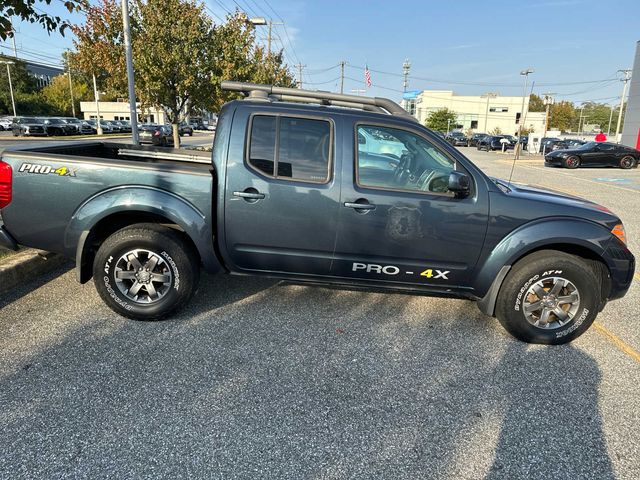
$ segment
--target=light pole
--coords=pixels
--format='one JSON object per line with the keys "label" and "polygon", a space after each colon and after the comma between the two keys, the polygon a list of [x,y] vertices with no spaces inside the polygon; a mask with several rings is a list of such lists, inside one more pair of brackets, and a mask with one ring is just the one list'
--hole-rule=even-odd
{"label": "light pole", "polygon": [[[103,133],[100,121],[99,98],[99,93],[97,88],[97,84],[95,74],[93,74],[94,97],[96,110],[96,130],[97,135],[102,135]],[[133,121],[132,124],[133,126]]]}
{"label": "light pole", "polygon": [[532,68],[528,68],[520,72],[520,76],[524,76],[524,84],[523,95],[520,119],[518,133],[518,141],[515,150],[515,159],[519,159],[521,146],[521,142],[522,126],[525,120],[526,116],[524,111],[528,80],[528,75],[535,72]]}
{"label": "light pole", "polygon": [[550,107],[554,104],[554,100],[553,95],[556,95],[553,93],[545,93],[544,95],[544,99],[543,104],[546,106],[545,121],[544,133],[542,138],[546,138],[547,132],[549,128],[549,121]]}
{"label": "light pole", "polygon": [[[123,23],[125,50],[128,84],[128,91],[130,111],[130,120],[132,132],[132,144],[139,145],[139,137],[137,125],[137,115],[136,100],[134,84],[134,74],[132,58],[132,53],[130,29],[130,23],[128,7],[128,0],[122,0],[122,7]],[[174,133],[174,139],[176,134]],[[179,138],[176,139],[178,142]]]}
{"label": "light pole", "polygon": [[12,104],[14,118],[15,117],[17,116],[15,104],[14,95],[12,85],[10,70],[9,66],[14,64],[16,62],[12,61],[2,60],[4,61],[0,61],[0,63],[2,63],[6,65],[7,69],[8,80],[10,91],[10,93]]}
{"label": "light pole", "polygon": [[615,139],[618,144],[618,137],[621,125],[623,112],[624,102],[625,97],[628,83],[631,78],[632,70],[619,70],[623,75],[622,82],[624,82],[623,89],[620,101],[620,106],[617,124],[616,129],[616,134]]}
{"label": "light pole", "polygon": [[497,97],[497,93],[489,92],[484,95],[481,96],[487,98],[485,116],[484,126],[484,130],[483,130],[486,134],[487,130],[488,120],[489,107],[489,103],[491,98],[495,98]]}

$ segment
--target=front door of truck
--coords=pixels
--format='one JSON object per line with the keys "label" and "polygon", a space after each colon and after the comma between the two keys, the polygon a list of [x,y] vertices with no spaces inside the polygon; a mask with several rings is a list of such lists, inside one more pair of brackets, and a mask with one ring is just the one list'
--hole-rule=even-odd
{"label": "front door of truck", "polygon": [[[474,184],[470,196],[458,199],[448,189],[449,175],[455,170],[467,173],[446,150],[432,142],[420,131],[397,126],[355,123],[350,138],[354,161],[343,163],[343,182],[335,256],[331,275],[355,279],[369,283],[388,283],[429,288],[451,288],[468,285],[470,273],[479,257],[487,228],[488,210],[488,195],[485,185]],[[385,145],[385,149],[362,151],[357,140],[362,133],[379,140],[378,145]]]}
{"label": "front door of truck", "polygon": [[328,275],[334,246],[339,205],[340,174],[334,168],[337,151],[334,140],[335,121],[323,116],[301,116],[296,114],[250,113],[240,110],[236,115],[229,149],[225,195],[225,254],[235,271],[268,272],[307,275]]}

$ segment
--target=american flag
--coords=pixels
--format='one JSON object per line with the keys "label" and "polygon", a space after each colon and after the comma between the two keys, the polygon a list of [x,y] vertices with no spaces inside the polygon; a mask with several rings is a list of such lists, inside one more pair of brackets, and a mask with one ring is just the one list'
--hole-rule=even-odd
{"label": "american flag", "polygon": [[369,88],[372,86],[371,75],[369,68],[368,70],[368,65],[366,65],[365,68],[364,77],[365,75],[365,83],[367,88]]}

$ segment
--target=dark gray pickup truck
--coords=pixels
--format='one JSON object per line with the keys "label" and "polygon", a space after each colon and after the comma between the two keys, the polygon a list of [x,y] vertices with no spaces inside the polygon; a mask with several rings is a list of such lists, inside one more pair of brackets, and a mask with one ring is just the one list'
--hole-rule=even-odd
{"label": "dark gray pickup truck", "polygon": [[20,244],[63,254],[76,261],[78,281],[93,280],[100,295],[114,311],[134,319],[159,319],[182,307],[196,290],[200,270],[245,275],[264,275],[307,283],[473,299],[485,314],[495,315],[508,331],[523,341],[556,344],[571,341],[586,330],[608,301],[624,296],[633,278],[635,259],[626,246],[621,220],[607,209],[588,201],[529,186],[516,185],[486,176],[457,150],[422,126],[391,100],[228,82],[222,87],[243,93],[248,98],[227,103],[221,110],[211,159],[188,151],[97,142],[3,152],[0,164],[1,245],[12,248]]}

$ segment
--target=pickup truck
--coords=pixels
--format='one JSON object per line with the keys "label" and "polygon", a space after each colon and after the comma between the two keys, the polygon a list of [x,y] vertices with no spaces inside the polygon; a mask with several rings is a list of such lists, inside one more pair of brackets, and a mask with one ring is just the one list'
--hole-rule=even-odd
{"label": "pickup truck", "polygon": [[[510,334],[526,342],[553,344],[567,343],[587,330],[607,302],[624,296],[632,281],[636,261],[627,247],[622,221],[606,208],[580,198],[489,177],[452,146],[408,115],[402,108],[391,100],[223,81],[223,87],[246,97],[226,103],[220,113],[211,158],[204,152],[99,142],[5,151],[0,158],[0,245],[14,249],[19,244],[60,253],[75,260],[78,282],[93,280],[100,296],[116,313],[138,320],[162,319],[186,304],[197,289],[200,270],[240,275],[261,275],[305,283],[476,300],[482,313],[496,317]],[[376,139],[360,150],[362,138]]]}

